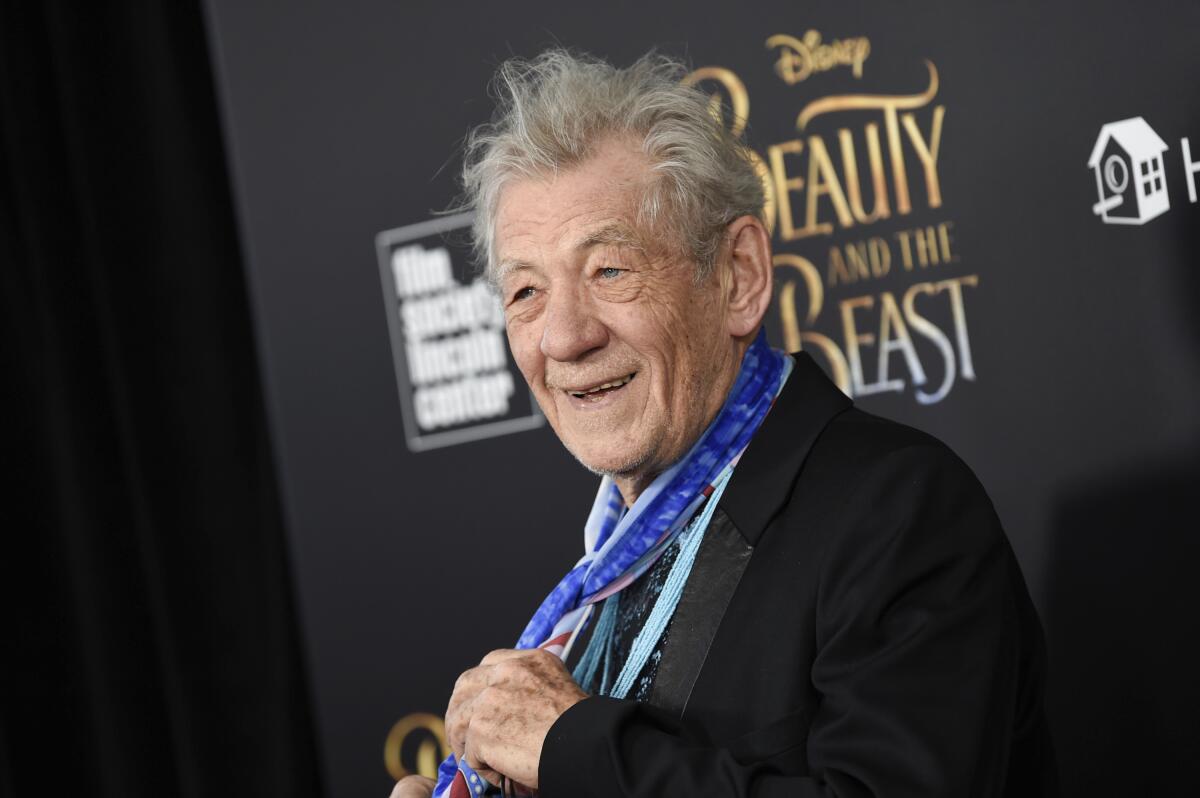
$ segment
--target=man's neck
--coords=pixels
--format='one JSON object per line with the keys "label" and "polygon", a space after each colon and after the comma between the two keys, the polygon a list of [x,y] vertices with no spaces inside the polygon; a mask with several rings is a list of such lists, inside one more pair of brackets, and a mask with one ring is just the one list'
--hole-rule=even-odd
{"label": "man's neck", "polygon": [[613,481],[621,495],[627,508],[631,508],[641,494],[657,477],[662,471],[640,473],[632,476],[614,476]]}
{"label": "man's neck", "polygon": [[695,435],[680,452],[674,454],[673,458],[665,464],[656,458],[646,468],[627,474],[613,475],[613,481],[620,493],[627,508],[631,508],[644,490],[661,474],[686,454],[717,417],[736,381],[749,343],[739,342],[732,360],[732,367],[726,370],[714,385],[714,391],[711,397],[712,403]]}

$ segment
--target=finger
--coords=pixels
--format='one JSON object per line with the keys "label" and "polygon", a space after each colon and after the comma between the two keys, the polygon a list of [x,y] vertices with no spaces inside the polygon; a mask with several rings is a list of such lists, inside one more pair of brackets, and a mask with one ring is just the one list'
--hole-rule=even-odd
{"label": "finger", "polygon": [[460,675],[456,682],[451,696],[447,706],[447,717],[463,705],[473,699],[477,693],[489,684],[489,674],[490,666],[486,667],[481,666],[469,670]]}
{"label": "finger", "polygon": [[488,653],[480,662],[480,666],[492,665],[507,660],[526,657],[539,651],[539,649],[499,649]]}
{"label": "finger", "polygon": [[502,783],[502,775],[496,771],[487,768],[487,767],[482,766],[475,771],[484,779],[497,787],[500,787]]}
{"label": "finger", "polygon": [[487,763],[480,755],[480,747],[477,740],[473,742],[468,734],[468,738],[464,741],[462,753],[457,755],[460,761],[463,762],[475,771],[486,778],[486,774],[492,772]]}
{"label": "finger", "polygon": [[460,721],[464,721],[470,717],[469,706],[479,692],[487,688],[489,681],[489,671],[495,666],[478,666],[462,673],[456,683],[444,714],[448,732]]}
{"label": "finger", "polygon": [[485,667],[488,669],[481,675],[486,676],[488,687],[503,686],[527,686],[536,682],[552,683],[572,678],[561,659],[553,654],[537,649],[518,652],[524,656],[499,659]]}
{"label": "finger", "polygon": [[488,678],[487,674],[492,665],[481,665],[469,669],[463,672],[456,681],[451,696],[461,694],[469,694],[477,691],[481,685],[486,684]]}
{"label": "finger", "polygon": [[495,691],[489,688],[478,695],[471,707],[471,716],[467,720],[465,730],[461,732],[463,736],[463,756],[471,767],[492,769],[487,757],[487,750],[489,742],[488,735],[491,724],[486,722],[486,716],[492,714],[493,708],[490,704],[496,697]]}
{"label": "finger", "polygon": [[466,764],[482,778],[494,785],[501,786],[501,774],[491,768],[483,761],[470,752],[464,751],[461,758]]}
{"label": "finger", "polygon": [[389,798],[430,798],[436,785],[435,780],[417,775],[410,775],[397,782]]}
{"label": "finger", "polygon": [[456,755],[462,754],[464,740],[467,736],[467,727],[473,712],[472,706],[481,692],[488,688],[488,675],[494,666],[480,666],[463,672],[455,684],[454,692],[450,695],[450,702],[446,705],[445,720],[446,740]]}
{"label": "finger", "polygon": [[490,769],[484,765],[474,766],[468,762],[467,764],[472,767],[472,770],[483,779],[496,787],[500,787],[502,783],[502,774]]}
{"label": "finger", "polygon": [[479,692],[476,692],[466,697],[451,700],[444,717],[444,725],[447,742],[456,756],[460,756],[464,753],[466,736],[473,710],[474,701]]}
{"label": "finger", "polygon": [[474,697],[460,703],[452,709],[448,710],[445,717],[445,728],[447,743],[456,756],[463,756],[465,752],[468,731],[473,711]]}

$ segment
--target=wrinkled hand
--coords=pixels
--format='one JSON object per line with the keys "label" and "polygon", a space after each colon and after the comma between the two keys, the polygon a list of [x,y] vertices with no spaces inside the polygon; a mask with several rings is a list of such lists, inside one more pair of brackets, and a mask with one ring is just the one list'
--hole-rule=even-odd
{"label": "wrinkled hand", "polygon": [[539,649],[526,650],[500,650],[489,653],[478,666],[463,673],[457,681],[445,717],[448,742],[456,756],[462,757],[485,778],[498,784],[497,772],[532,790],[538,788],[538,766],[545,737],[553,723],[568,709],[588,695],[574,682],[559,657]]}
{"label": "wrinkled hand", "polygon": [[389,798],[430,798],[436,785],[434,780],[418,775],[410,775],[398,781]]}

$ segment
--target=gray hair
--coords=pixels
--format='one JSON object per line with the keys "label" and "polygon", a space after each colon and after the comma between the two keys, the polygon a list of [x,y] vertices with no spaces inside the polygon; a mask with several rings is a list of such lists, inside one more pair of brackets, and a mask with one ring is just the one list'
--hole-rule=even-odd
{"label": "gray hair", "polygon": [[689,71],[682,62],[651,52],[623,70],[595,57],[554,47],[531,60],[512,58],[499,66],[492,85],[498,104],[492,121],[473,130],[467,137],[463,172],[464,206],[475,210],[474,248],[489,280],[496,282],[494,228],[501,189],[510,178],[537,178],[583,163],[608,137],[627,136],[640,140],[641,151],[650,159],[654,177],[642,199],[637,218],[638,228],[667,231],[697,264],[697,280],[711,272],[728,223],[743,215],[762,216],[765,189],[746,148],[712,114],[710,98],[697,88],[681,83]]}

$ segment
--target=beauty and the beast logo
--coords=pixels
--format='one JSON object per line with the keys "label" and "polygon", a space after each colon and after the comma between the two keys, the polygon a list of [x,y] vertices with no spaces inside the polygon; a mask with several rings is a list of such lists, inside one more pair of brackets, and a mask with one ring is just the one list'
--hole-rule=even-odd
{"label": "beauty and the beast logo", "polygon": [[[933,61],[924,60],[925,84],[905,94],[858,92],[813,97],[811,76],[840,67],[848,68],[856,81],[862,79],[872,44],[864,37],[837,39],[823,45],[821,33],[811,30],[800,37],[776,33],[765,40],[766,50],[775,56],[774,73],[797,93],[795,112],[783,114],[791,126],[761,151],[749,150],[767,191],[766,221],[776,243],[776,309],[769,321],[788,350],[806,349],[825,362],[841,389],[852,396],[910,392],[921,405],[941,402],[959,379],[975,380],[967,320],[968,295],[980,284],[978,274],[962,274],[953,221],[944,216],[939,164],[946,107],[937,102],[940,75]],[[685,81],[712,90],[715,115],[727,106],[732,117],[721,121],[740,137],[750,117],[750,93],[734,71],[717,65],[695,70]],[[760,140],[770,130],[756,125]]]}

